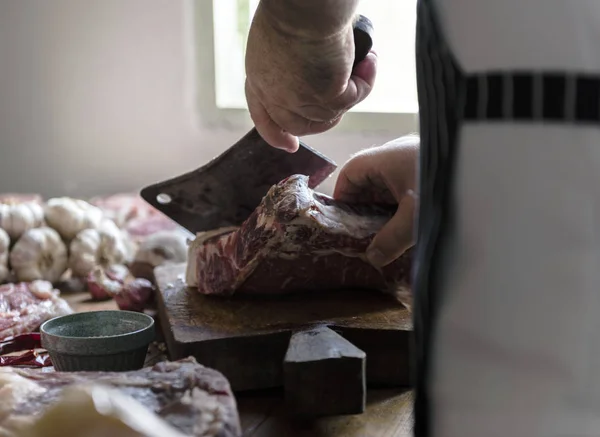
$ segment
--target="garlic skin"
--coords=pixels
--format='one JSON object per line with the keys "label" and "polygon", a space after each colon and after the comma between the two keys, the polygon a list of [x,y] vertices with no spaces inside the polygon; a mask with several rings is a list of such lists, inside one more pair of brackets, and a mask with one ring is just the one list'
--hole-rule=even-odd
{"label": "garlic skin", "polygon": [[88,275],[86,279],[86,286],[91,295],[92,300],[99,301],[108,300],[120,293],[123,287],[123,282],[120,277],[113,277],[109,272],[98,266],[96,266]]}
{"label": "garlic skin", "polygon": [[42,226],[44,221],[44,210],[41,204],[35,201],[31,201],[21,202],[17,200],[7,199],[0,203],[0,228],[4,230],[13,241],[18,239],[27,230]]}
{"label": "garlic skin", "polygon": [[9,236],[7,232],[0,228],[0,283],[4,282],[9,278],[10,272],[8,265],[9,252],[10,240]]}
{"label": "garlic skin", "polygon": [[130,250],[126,240],[126,234],[121,231],[112,220],[105,219],[99,226],[98,229],[85,229],[79,232],[71,242],[69,248],[69,266],[74,277],[86,277],[98,266],[105,269],[115,264],[122,264],[126,263],[130,255]]}
{"label": "garlic skin", "polygon": [[178,230],[176,231],[159,231],[150,235],[140,244],[130,269],[133,276],[154,280],[153,273],[155,267],[166,264],[170,264],[183,263],[187,261],[188,257],[187,236],[182,232]]}
{"label": "garlic skin", "polygon": [[31,282],[37,280],[44,280],[53,283],[57,283],[67,269],[68,261],[67,248],[57,231],[49,227],[41,227],[28,230],[18,239],[10,253],[10,262],[17,280],[21,282]]}
{"label": "garlic skin", "polygon": [[103,214],[100,209],[83,200],[66,197],[53,198],[48,200],[45,207],[45,220],[48,225],[57,231],[64,240],[68,242],[72,240],[77,234],[86,229],[97,229],[102,222]]}
{"label": "garlic skin", "polygon": [[182,232],[176,231],[159,231],[147,237],[140,245],[135,257],[135,261],[148,263],[154,267],[168,263],[182,263],[186,261],[188,255],[187,238]]}

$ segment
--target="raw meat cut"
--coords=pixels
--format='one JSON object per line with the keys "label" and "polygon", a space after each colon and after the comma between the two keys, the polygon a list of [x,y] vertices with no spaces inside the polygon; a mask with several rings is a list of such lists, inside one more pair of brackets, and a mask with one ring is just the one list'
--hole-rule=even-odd
{"label": "raw meat cut", "polygon": [[122,193],[104,197],[94,197],[89,202],[98,207],[104,212],[105,216],[111,219],[122,229],[127,230],[131,236],[141,238],[162,230],[169,230],[178,229],[178,225],[159,211],[150,205],[137,194],[131,193]]}
{"label": "raw meat cut", "polygon": [[129,221],[124,228],[128,233],[139,240],[143,238],[161,231],[166,231],[179,229],[179,225],[164,215],[160,212],[145,217],[137,217]]}
{"label": "raw meat cut", "polygon": [[52,318],[72,313],[73,311],[66,301],[59,297],[60,292],[54,288],[50,282],[40,280],[27,283],[13,283],[0,285],[0,340],[36,330],[42,323]]}
{"label": "raw meat cut", "polygon": [[328,196],[315,192],[308,187],[308,176],[293,175],[272,187],[256,209],[240,228],[218,230],[198,234],[195,240],[190,244],[186,280],[189,286],[195,286],[202,294],[230,295],[236,293],[259,294],[274,294],[347,288],[375,289],[395,293],[398,289],[410,287],[411,249],[405,252],[399,259],[380,270],[374,267],[366,260],[365,251],[374,236],[394,213],[390,208],[368,205],[351,205],[337,201]]}
{"label": "raw meat cut", "polygon": [[0,203],[19,203],[32,202],[36,203],[41,204],[43,203],[43,199],[41,195],[37,194],[29,193],[2,193],[0,196]]}
{"label": "raw meat cut", "polygon": [[111,219],[120,227],[124,227],[126,223],[136,218],[145,218],[158,212],[137,194],[131,193],[124,193],[122,194],[116,194],[108,196],[101,196],[90,199],[90,203],[100,208],[106,217]]}
{"label": "raw meat cut", "polygon": [[[18,436],[18,430],[29,426],[51,406],[56,404],[68,388],[92,386],[114,389],[140,403],[149,411],[185,435],[197,437],[236,437],[241,435],[241,431],[236,402],[228,381],[220,372],[198,364],[193,357],[173,362],[162,362],[140,370],[124,372],[42,372],[31,369],[0,368],[0,392],[2,400],[0,407],[0,436]],[[54,422],[54,426],[62,427],[61,423]],[[69,416],[63,420],[69,421]]]}
{"label": "raw meat cut", "polygon": [[0,343],[0,366],[24,366],[41,367],[52,366],[51,360],[49,355],[46,350],[41,349],[40,333],[27,333],[4,339]]}

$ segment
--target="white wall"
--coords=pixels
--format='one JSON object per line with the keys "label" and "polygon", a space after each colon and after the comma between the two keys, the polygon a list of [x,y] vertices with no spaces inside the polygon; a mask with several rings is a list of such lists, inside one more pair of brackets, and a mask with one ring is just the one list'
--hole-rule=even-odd
{"label": "white wall", "polygon": [[[243,136],[244,131],[210,130],[202,128],[189,104],[188,73],[193,61],[187,57],[184,0],[0,0],[0,191],[38,192],[46,196],[65,195],[84,196],[136,189],[142,186],[198,167]],[[331,132],[318,136],[304,138],[307,143],[343,163],[350,153],[370,145],[384,142],[398,135],[360,136]],[[333,180],[326,183],[324,191],[331,190]]]}

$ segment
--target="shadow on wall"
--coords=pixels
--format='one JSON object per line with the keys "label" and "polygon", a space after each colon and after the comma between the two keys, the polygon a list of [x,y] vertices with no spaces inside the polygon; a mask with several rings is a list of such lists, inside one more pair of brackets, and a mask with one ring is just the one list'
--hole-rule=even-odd
{"label": "shadow on wall", "polygon": [[[45,196],[69,195],[86,196],[138,189],[142,186],[198,167],[239,139],[246,132],[202,128],[189,104],[188,81],[192,60],[186,58],[184,24],[185,0],[108,0],[89,2],[77,0],[0,1],[0,57],[2,68],[0,79],[0,191],[37,192]],[[395,135],[362,136],[331,132],[303,140],[343,164],[350,154],[365,147],[389,141]],[[334,180],[329,180],[321,187],[326,193],[332,189]]]}

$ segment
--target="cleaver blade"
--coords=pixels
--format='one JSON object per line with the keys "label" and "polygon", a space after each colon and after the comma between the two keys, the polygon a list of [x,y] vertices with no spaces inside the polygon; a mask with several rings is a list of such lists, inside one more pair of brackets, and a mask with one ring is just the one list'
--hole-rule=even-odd
{"label": "cleaver blade", "polygon": [[335,162],[302,142],[297,152],[293,153],[271,147],[256,130],[252,129],[234,145],[205,165],[195,170],[165,181],[153,184],[141,190],[141,196],[144,200],[193,234],[229,226],[239,226],[246,220],[259,204],[271,186],[296,173],[308,175],[310,188],[315,188],[331,175],[338,168]]}

